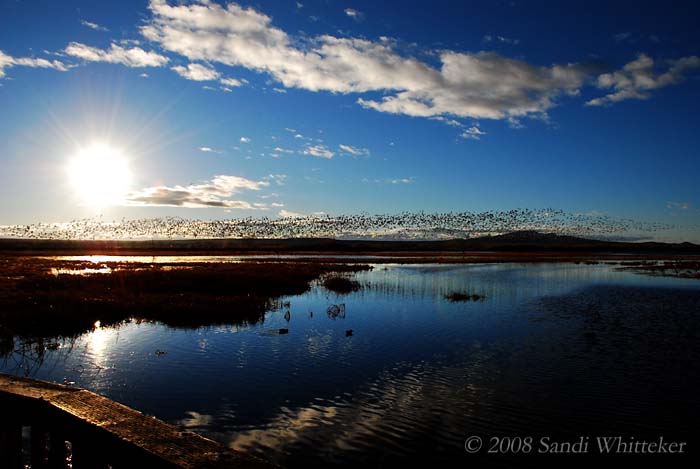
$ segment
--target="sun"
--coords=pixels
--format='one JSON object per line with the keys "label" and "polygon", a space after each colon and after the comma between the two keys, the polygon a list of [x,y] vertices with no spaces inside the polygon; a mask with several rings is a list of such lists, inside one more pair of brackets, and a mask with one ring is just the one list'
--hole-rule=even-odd
{"label": "sun", "polygon": [[78,153],[70,162],[68,166],[68,175],[72,186],[76,194],[84,205],[97,208],[102,208],[123,203],[129,189],[131,178],[128,163],[120,151],[105,144],[98,143],[82,149]]}

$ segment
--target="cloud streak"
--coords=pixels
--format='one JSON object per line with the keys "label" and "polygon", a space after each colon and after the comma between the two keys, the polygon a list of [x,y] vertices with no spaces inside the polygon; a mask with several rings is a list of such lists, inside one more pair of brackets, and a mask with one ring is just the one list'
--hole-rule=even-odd
{"label": "cloud streak", "polygon": [[482,136],[487,134],[483,131],[477,126],[475,125],[464,129],[461,135],[462,138],[476,140],[480,140]]}
{"label": "cloud streak", "polygon": [[383,92],[388,94],[379,100],[361,97],[356,101],[366,108],[388,113],[427,117],[445,115],[475,118],[503,119],[543,114],[556,103],[556,98],[562,95],[575,95],[593,70],[589,66],[578,64],[538,66],[490,52],[466,53],[447,50],[438,51],[439,66],[435,67],[416,58],[400,54],[392,40],[385,38],[376,41],[323,35],[308,39],[301,45],[282,30],[274,26],[270,17],[251,8],[245,8],[233,3],[224,6],[211,2],[171,5],[163,0],[152,0],[148,6],[154,17],[140,30],[145,37],[157,43],[165,50],[179,54],[189,59],[242,67],[269,74],[286,87],[346,94],[351,93]]}
{"label": "cloud streak", "polygon": [[327,148],[326,146],[322,145],[308,145],[303,151],[302,149],[302,154],[326,159],[330,159],[334,157],[335,153]]}
{"label": "cloud streak", "polygon": [[599,106],[610,105],[617,102],[629,99],[645,100],[650,97],[651,91],[682,82],[686,73],[691,70],[700,67],[700,58],[696,56],[689,56],[674,60],[666,61],[667,69],[663,72],[657,72],[657,65],[653,59],[645,54],[640,54],[635,60],[625,65],[621,70],[600,75],[597,80],[597,88],[612,90],[612,92],[602,97],[589,100],[585,105],[590,106]]}
{"label": "cloud streak", "polygon": [[212,68],[201,64],[191,63],[186,66],[175,66],[171,69],[187,80],[202,81],[211,81],[220,79],[221,74]]}
{"label": "cloud streak", "polygon": [[245,201],[233,200],[229,198],[242,190],[250,190],[257,191],[271,184],[267,181],[253,181],[242,177],[226,175],[216,175],[209,181],[183,186],[179,185],[173,186],[156,186],[142,189],[128,195],[126,204],[130,206],[175,207],[200,208],[255,209],[266,208],[258,204],[251,204]]}
{"label": "cloud streak", "polygon": [[80,24],[84,26],[97,31],[108,32],[109,32],[109,29],[96,23],[85,20],[80,20]]}
{"label": "cloud streak", "polygon": [[201,146],[203,147],[199,147],[199,149],[201,152],[208,153],[214,153],[221,154],[222,152],[222,151],[206,146]]}
{"label": "cloud streak", "polygon": [[169,58],[154,51],[146,51],[139,47],[125,48],[119,45],[112,43],[109,49],[101,49],[76,42],[71,42],[64,50],[65,54],[90,62],[102,62],[120,64],[130,67],[140,68],[141,67],[159,67],[163,66],[169,62]]}
{"label": "cloud streak", "polygon": [[350,154],[354,156],[368,156],[370,153],[369,149],[365,148],[361,148],[350,146],[351,145],[339,144],[339,148],[342,152]]}
{"label": "cloud streak", "polygon": [[364,183],[387,184],[391,184],[395,185],[400,184],[411,184],[415,182],[415,177],[401,177],[399,178],[386,178],[382,179],[376,178],[372,179],[368,178],[364,178],[360,181]]}
{"label": "cloud streak", "polygon": [[190,63],[186,66],[175,66],[170,68],[182,77],[188,80],[199,81],[217,81],[224,87],[220,88],[225,91],[231,91],[229,87],[237,87],[242,86],[242,82],[234,78],[228,78],[222,77],[222,74],[210,66],[197,63]]}
{"label": "cloud streak", "polygon": [[[522,127],[523,118],[546,118],[548,110],[557,105],[564,96],[578,96],[585,85],[593,84],[608,94],[587,101],[586,106],[602,106],[629,99],[648,99],[653,90],[682,82],[690,70],[700,67],[700,58],[693,56],[657,62],[644,53],[618,71],[600,74],[600,66],[582,63],[536,64],[504,56],[492,51],[467,52],[445,49],[429,51],[430,61],[406,53],[395,40],[384,37],[372,40],[323,34],[313,37],[294,37],[274,25],[270,17],[252,8],[230,3],[224,5],[206,0],[187,3],[149,0],[150,17],[140,29],[142,35],[160,48],[159,52],[143,50],[136,41],[116,42],[103,49],[72,41],[64,50],[65,55],[87,62],[119,63],[129,67],[163,67],[171,61],[164,53],[176,54],[187,59],[190,63],[170,67],[185,79],[199,81],[217,81],[224,92],[246,83],[244,79],[226,78],[215,68],[219,65],[241,67],[268,75],[284,87],[271,87],[276,91],[293,88],[338,94],[354,94],[360,106],[383,113],[441,119],[448,124],[460,118],[505,120],[513,127]],[[71,67],[58,60],[12,57],[0,52],[0,78],[4,77],[8,68],[18,66],[49,68],[64,71]],[[483,42],[517,44],[518,39],[487,35]],[[463,125],[462,137],[476,139],[482,135]],[[348,8],[344,14],[356,19],[361,17],[361,12]],[[94,30],[104,27],[83,19],[82,24]],[[313,156],[320,156],[320,151],[308,150]]]}
{"label": "cloud streak", "polygon": [[6,75],[5,69],[18,66],[36,68],[47,68],[62,71],[67,71],[68,67],[63,62],[56,60],[50,61],[46,59],[40,58],[22,57],[18,58],[8,55],[1,51],[0,52],[0,78],[4,78]]}
{"label": "cloud streak", "polygon": [[243,85],[243,81],[233,78],[222,78],[218,81],[223,85],[231,87],[238,87]]}
{"label": "cloud streak", "polygon": [[344,11],[345,14],[356,21],[362,21],[364,18],[364,14],[361,12],[357,10],[350,8],[346,8]]}

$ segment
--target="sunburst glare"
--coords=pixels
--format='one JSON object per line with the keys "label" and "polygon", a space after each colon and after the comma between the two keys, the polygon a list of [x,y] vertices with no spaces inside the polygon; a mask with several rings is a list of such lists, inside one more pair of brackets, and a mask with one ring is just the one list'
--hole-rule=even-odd
{"label": "sunburst glare", "polygon": [[131,175],[127,160],[120,151],[104,143],[96,143],[81,149],[68,165],[68,174],[71,185],[83,205],[96,208],[101,208],[119,204],[123,202],[128,191],[131,181]]}

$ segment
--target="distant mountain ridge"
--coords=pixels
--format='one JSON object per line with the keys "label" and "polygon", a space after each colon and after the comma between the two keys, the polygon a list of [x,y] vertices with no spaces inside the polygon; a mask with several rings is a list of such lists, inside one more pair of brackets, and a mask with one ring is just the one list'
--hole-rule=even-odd
{"label": "distant mountain ridge", "polygon": [[0,253],[47,252],[58,251],[62,252],[114,254],[127,252],[147,255],[153,252],[178,252],[182,254],[267,252],[274,253],[297,252],[333,252],[350,254],[360,252],[422,252],[431,251],[455,252],[478,251],[511,252],[558,252],[700,254],[700,245],[687,242],[681,243],[605,241],[533,231],[516,231],[505,234],[467,239],[458,239],[431,241],[344,240],[324,238],[262,239],[205,239],[128,241],[118,240],[46,240],[24,239],[0,239]]}

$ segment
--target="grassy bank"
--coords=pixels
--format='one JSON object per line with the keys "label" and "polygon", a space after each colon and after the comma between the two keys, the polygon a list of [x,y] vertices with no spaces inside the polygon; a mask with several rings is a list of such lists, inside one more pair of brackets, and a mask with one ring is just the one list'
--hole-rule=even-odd
{"label": "grassy bank", "polygon": [[[114,324],[129,318],[151,321],[158,321],[171,326],[192,327],[215,324],[232,324],[255,323],[262,319],[265,311],[275,307],[276,300],[283,296],[300,294],[308,290],[312,281],[332,272],[351,272],[369,269],[369,266],[328,263],[274,262],[164,264],[100,263],[58,261],[34,258],[0,258],[0,324],[4,330],[20,336],[35,337],[77,334],[89,330],[98,319],[102,324]],[[87,268],[112,272],[88,275],[55,274],[67,270],[81,270]]]}

